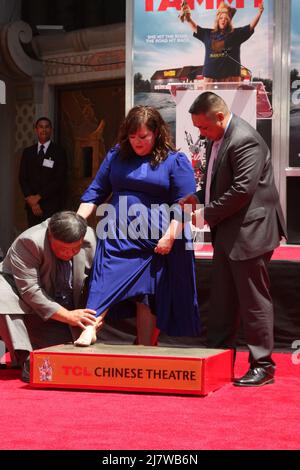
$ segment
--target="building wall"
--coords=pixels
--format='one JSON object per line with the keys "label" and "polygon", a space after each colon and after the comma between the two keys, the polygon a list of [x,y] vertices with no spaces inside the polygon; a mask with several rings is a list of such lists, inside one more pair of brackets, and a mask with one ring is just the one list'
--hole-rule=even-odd
{"label": "building wall", "polygon": [[114,0],[112,3],[105,0],[22,0],[22,19],[31,25],[36,32],[36,25],[62,25],[66,31],[70,31],[78,29],[94,27],[121,22],[125,22],[125,18],[126,0]]}
{"label": "building wall", "polygon": [[21,17],[22,1],[20,0],[0,0],[0,24],[6,24],[13,21],[19,20]]}
{"label": "building wall", "polygon": [[[49,116],[54,124],[55,135],[64,144],[64,136],[57,131],[60,118],[57,114],[57,94],[58,90],[89,86],[96,88],[113,80],[123,80],[122,98],[117,100],[119,109],[112,109],[110,113],[123,117],[125,112],[125,88],[124,84],[125,72],[125,24],[118,24],[65,33],[53,34],[32,37],[28,30],[29,26],[23,23],[14,23],[10,25],[3,25],[1,33],[2,62],[0,64],[0,79],[4,80],[7,88],[7,104],[1,105],[0,122],[0,136],[2,144],[0,148],[1,167],[0,178],[0,246],[5,251],[17,235],[27,227],[23,200],[18,181],[19,164],[23,148],[33,144],[35,140],[34,122],[41,115]],[[20,37],[25,41],[26,51],[30,51],[30,56],[20,45]]]}

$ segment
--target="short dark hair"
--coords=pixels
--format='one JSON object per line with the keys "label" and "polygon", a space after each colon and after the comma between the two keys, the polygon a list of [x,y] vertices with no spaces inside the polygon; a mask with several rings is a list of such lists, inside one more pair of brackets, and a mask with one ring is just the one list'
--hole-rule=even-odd
{"label": "short dark hair", "polygon": [[189,113],[197,115],[202,114],[208,114],[212,112],[216,112],[220,111],[227,115],[229,111],[227,105],[223,99],[218,95],[212,92],[204,92],[197,97],[192,104],[189,110]]}
{"label": "short dark hair", "polygon": [[75,212],[71,211],[62,211],[54,214],[50,219],[48,227],[52,236],[57,240],[61,241],[65,243],[72,243],[84,238],[87,230],[87,223],[85,219],[81,216]]}
{"label": "short dark hair", "polygon": [[47,121],[50,125],[51,129],[52,127],[52,123],[50,119],[48,117],[42,116],[43,117],[39,117],[36,122],[35,124],[35,128],[37,127],[40,121]]}

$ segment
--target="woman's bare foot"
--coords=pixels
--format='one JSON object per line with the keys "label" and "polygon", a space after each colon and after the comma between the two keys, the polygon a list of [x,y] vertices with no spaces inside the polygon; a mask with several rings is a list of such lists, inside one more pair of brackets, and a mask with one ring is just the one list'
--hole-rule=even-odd
{"label": "woman's bare foot", "polygon": [[97,317],[96,322],[94,325],[90,325],[86,326],[79,336],[74,342],[75,347],[76,346],[89,346],[93,344],[97,341],[97,332],[98,332],[103,328],[104,324],[104,319],[107,313],[108,309],[102,313],[101,316]]}
{"label": "woman's bare foot", "polygon": [[93,344],[97,341],[96,328],[96,327],[92,325],[88,325],[82,332],[76,341],[74,341],[74,345],[80,347],[89,346]]}

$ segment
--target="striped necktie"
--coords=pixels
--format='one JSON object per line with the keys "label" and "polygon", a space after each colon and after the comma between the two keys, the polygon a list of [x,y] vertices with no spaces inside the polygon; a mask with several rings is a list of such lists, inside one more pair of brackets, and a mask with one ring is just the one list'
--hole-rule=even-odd
{"label": "striped necktie", "polygon": [[45,155],[44,150],[44,146],[43,143],[40,147],[40,149],[38,153],[39,157],[44,158]]}

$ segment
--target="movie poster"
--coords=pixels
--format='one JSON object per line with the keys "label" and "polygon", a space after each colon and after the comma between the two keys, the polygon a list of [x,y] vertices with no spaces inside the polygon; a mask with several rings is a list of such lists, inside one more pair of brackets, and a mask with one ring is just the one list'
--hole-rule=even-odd
{"label": "movie poster", "polygon": [[[175,103],[167,87],[170,83],[179,83],[199,81],[203,78],[202,72],[205,56],[205,44],[195,37],[187,21],[182,22],[179,17],[182,0],[133,0],[133,72],[134,104],[148,104],[158,107],[166,120],[170,123],[175,131]],[[250,38],[241,43],[240,61],[245,80],[262,81],[265,85],[268,93],[271,93],[272,84],[273,54],[273,0],[264,0],[264,11]],[[198,25],[204,28],[213,28],[217,10],[221,0],[187,0],[193,21]],[[235,28],[242,27],[251,23],[258,13],[260,0],[230,0],[225,3],[236,9],[232,22]]]}
{"label": "movie poster", "polygon": [[292,0],[291,11],[291,86],[290,117],[290,142],[289,163],[290,167],[300,167],[300,51],[299,47],[300,37],[299,27],[300,17],[300,4],[299,0]]}
{"label": "movie poster", "polygon": [[[196,175],[197,186],[205,168],[205,143],[196,136],[188,109],[193,100],[199,94],[207,89],[214,91],[213,85],[204,85],[206,55],[220,56],[222,63],[234,62],[234,66],[243,79],[239,86],[246,90],[241,102],[245,102],[246,108],[241,110],[241,116],[251,116],[249,121],[262,134],[269,146],[271,146],[271,139],[273,52],[273,0],[267,0],[263,2],[264,9],[250,37],[244,34],[239,47],[239,57],[235,54],[233,49],[215,41],[213,46],[195,37],[189,23],[180,19],[182,0],[132,0],[133,23],[132,66],[133,105],[142,104],[156,107],[170,126],[178,149],[183,149],[193,163]],[[234,12],[232,18],[233,29],[246,29],[258,17],[261,0],[229,0],[225,2]],[[213,29],[221,0],[186,0],[194,23],[205,29]],[[233,89],[238,89],[236,85],[217,87],[216,91],[229,87],[230,102],[238,103],[240,95],[233,96]],[[188,91],[183,104],[179,97],[184,94],[184,90]],[[253,123],[253,112],[258,120]],[[254,94],[257,98],[256,103],[253,99]],[[255,82],[255,87],[250,85]],[[250,110],[250,105],[255,107]]]}

